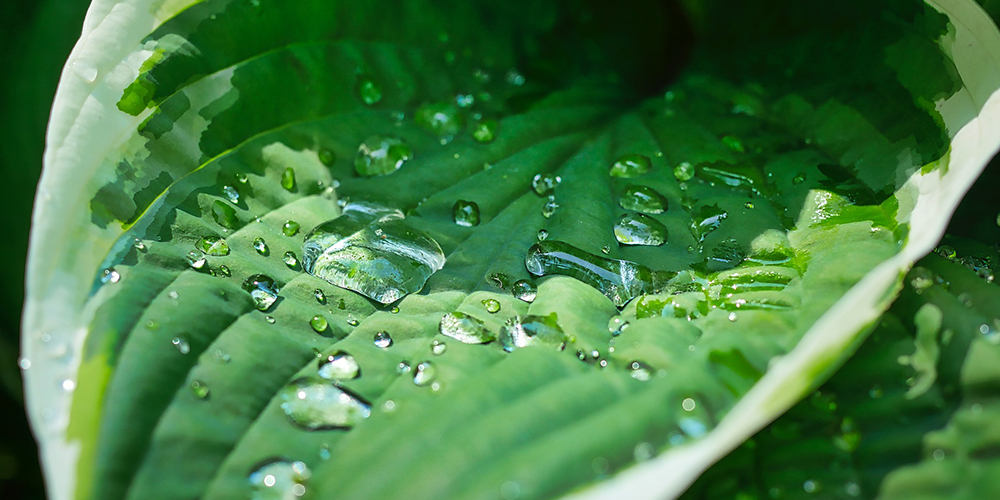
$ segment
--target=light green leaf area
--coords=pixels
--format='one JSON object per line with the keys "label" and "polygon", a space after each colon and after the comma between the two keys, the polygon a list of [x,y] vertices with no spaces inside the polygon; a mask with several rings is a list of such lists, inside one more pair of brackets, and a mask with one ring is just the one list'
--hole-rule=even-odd
{"label": "light green leaf area", "polygon": [[[101,30],[115,10],[80,47],[103,44],[122,58],[90,71],[83,48],[66,73],[94,85],[82,103],[56,104],[32,247],[25,340],[28,359],[67,373],[61,388],[27,372],[54,498],[102,499],[363,498],[555,498],[568,494],[596,495],[623,483],[653,499],[679,493],[707,466],[818,385],[845,359],[896,294],[903,271],[939,237],[951,211],[995,148],[992,139],[976,142],[973,154],[955,151],[951,140],[978,115],[995,86],[996,62],[972,85],[949,47],[957,32],[947,16],[926,5],[899,1],[874,8],[855,1],[810,10],[788,1],[766,13],[716,2],[688,6],[647,3],[624,10],[598,2],[486,4],[459,2],[356,3],[205,0],[189,6],[129,3],[155,29],[133,47]],[[315,267],[305,244],[314,227],[341,227],[360,216],[345,250],[354,257]],[[685,460],[690,468],[667,471],[655,487],[627,473]],[[464,343],[443,323],[465,315],[481,343]],[[927,352],[911,366],[932,369],[935,354]],[[426,263],[399,258],[419,246]],[[64,80],[64,97],[86,86]],[[444,266],[429,268],[438,245]],[[371,223],[365,210],[392,215]]]}

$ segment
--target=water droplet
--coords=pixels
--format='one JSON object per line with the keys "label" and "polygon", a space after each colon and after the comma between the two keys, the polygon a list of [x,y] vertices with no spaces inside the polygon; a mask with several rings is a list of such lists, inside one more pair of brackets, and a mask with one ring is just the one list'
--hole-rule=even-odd
{"label": "water droplet", "polygon": [[650,170],[652,165],[649,157],[641,154],[629,154],[621,157],[612,164],[609,171],[609,175],[613,177],[626,178],[636,177],[645,174]]}
{"label": "water droplet", "polygon": [[406,295],[420,290],[432,273],[440,269],[445,264],[445,257],[438,243],[429,236],[407,225],[400,211],[375,205],[354,203],[347,206],[340,217],[320,224],[305,236],[302,262],[306,272],[339,287],[352,290],[384,304],[395,302]]}
{"label": "water droplet", "polygon": [[374,343],[377,347],[385,349],[391,347],[393,344],[393,340],[388,332],[384,331],[380,331],[375,334],[373,339]]}
{"label": "water droplet", "polygon": [[230,253],[230,249],[225,239],[219,237],[208,236],[199,239],[196,244],[196,248],[206,255],[213,256],[225,256]]}
{"label": "water droplet", "polygon": [[724,220],[728,218],[728,213],[720,208],[717,204],[701,206],[698,210],[693,212],[690,227],[693,236],[698,240],[699,244],[704,243],[705,239],[709,233],[719,228]]}
{"label": "water droplet", "polygon": [[607,327],[609,332],[614,336],[619,336],[623,332],[629,328],[630,323],[621,316],[616,316],[610,319]]}
{"label": "water droplet", "polygon": [[554,195],[550,195],[547,200],[542,209],[542,215],[547,219],[551,217],[555,212],[559,206],[555,199]]}
{"label": "water droplet", "polygon": [[363,76],[358,79],[356,90],[359,98],[365,105],[371,106],[379,102],[382,98],[382,92],[379,86],[369,78]]}
{"label": "water droplet", "polygon": [[489,275],[488,279],[492,285],[500,289],[504,289],[508,286],[509,278],[503,273],[496,272]]}
{"label": "water droplet", "polygon": [[395,372],[400,375],[411,372],[411,368],[410,364],[405,361],[400,361],[397,365]]}
{"label": "water droplet", "polygon": [[517,298],[525,302],[531,303],[535,300],[537,293],[537,289],[531,281],[527,279],[523,279],[515,282],[512,286],[512,294]]}
{"label": "water droplet", "polygon": [[188,263],[191,268],[200,270],[204,268],[207,263],[207,261],[203,254],[196,251],[192,251],[187,254]]}
{"label": "water droplet", "polygon": [[23,370],[28,370],[31,366],[31,362],[29,359],[25,358],[21,358],[18,363],[18,366]]}
{"label": "water droplet", "polygon": [[408,160],[413,156],[412,149],[399,138],[390,136],[372,136],[367,139],[359,146],[355,164],[356,171],[363,176],[378,176],[387,175],[396,171]]}
{"label": "water droplet", "polygon": [[282,227],[282,231],[285,236],[291,237],[297,234],[300,230],[300,226],[296,221],[289,220],[284,223]]}
{"label": "water droplet", "polygon": [[229,268],[225,265],[220,265],[219,268],[219,273],[223,276],[227,277],[231,276],[231,272]]}
{"label": "water droplet", "polygon": [[549,234],[547,230],[544,229],[540,229],[537,234],[537,240],[539,241],[543,241],[547,238]]}
{"label": "water droplet", "polygon": [[212,204],[212,218],[221,226],[228,229],[235,229],[239,224],[239,220],[233,207],[220,200],[215,200]]}
{"label": "water droplet", "polygon": [[647,213],[648,214],[660,214],[667,210],[668,204],[668,200],[661,194],[649,186],[632,185],[627,187],[619,200],[619,204],[623,209]]}
{"label": "water droplet", "polygon": [[266,256],[269,255],[269,249],[263,239],[257,236],[253,241],[252,246],[256,250],[258,254]]}
{"label": "water droplet", "polygon": [[495,299],[483,299],[482,303],[487,311],[487,312],[491,313],[496,313],[500,311],[501,307],[500,302]]}
{"label": "water droplet", "polygon": [[629,365],[630,376],[635,379],[644,382],[651,380],[653,376],[653,370],[651,367],[640,361],[632,361]]}
{"label": "water droplet", "polygon": [[[283,188],[288,191],[293,191],[296,186],[296,178],[294,170],[290,166],[281,173],[280,183]],[[322,156],[321,159],[322,162]]]}
{"label": "water droplet", "polygon": [[322,304],[326,304],[327,301],[325,293],[320,289],[316,289],[314,292],[314,296],[319,303]]}
{"label": "water droplet", "polygon": [[343,351],[336,351],[336,352],[319,360],[318,375],[323,378],[336,381],[345,381],[354,379],[360,377],[360,367],[353,356]]}
{"label": "water droplet", "polygon": [[510,69],[505,76],[505,80],[510,84],[516,86],[522,86],[526,82],[525,78],[518,70],[514,69]]}
{"label": "water droplet", "polygon": [[517,348],[521,348],[533,344],[556,346],[560,350],[564,348],[566,343],[569,339],[557,322],[557,316],[554,312],[546,316],[529,315],[523,318],[513,318],[502,327],[498,338],[505,351],[511,352]]}
{"label": "water droplet", "polygon": [[422,387],[431,384],[435,379],[437,372],[436,367],[429,361],[425,361],[418,364],[414,372],[413,379],[414,384]]}
{"label": "water droplet", "polygon": [[188,341],[183,337],[175,337],[170,341],[181,354],[188,354],[190,351],[190,345]]}
{"label": "water droplet", "polygon": [[322,333],[328,329],[328,322],[324,316],[320,315],[315,315],[310,319],[309,323],[313,330],[318,333]]}
{"label": "water droplet", "polygon": [[241,172],[237,172],[235,175],[236,180],[240,183],[243,184],[247,184],[249,179],[248,179],[247,175]]}
{"label": "water droplet", "polygon": [[695,173],[694,168],[690,163],[686,162],[682,162],[673,168],[673,173],[674,177],[680,182],[687,182],[693,178]]}
{"label": "water droplet", "polygon": [[557,186],[561,183],[561,177],[550,174],[536,174],[532,181],[532,188],[538,196],[548,196],[552,194]]}
{"label": "water droplet", "polygon": [[[439,326],[440,333],[448,337],[459,341],[466,344],[481,344],[490,342],[495,340],[495,336],[485,326],[483,322],[476,318],[460,312],[453,312],[443,316]],[[499,303],[497,303],[497,310],[499,310]]]}
{"label": "water droplet", "polygon": [[139,238],[134,238],[133,241],[133,247],[137,250],[141,252],[145,252],[147,248],[143,241]]}
{"label": "water droplet", "polygon": [[595,288],[614,302],[616,306],[622,307],[635,296],[654,290],[673,276],[669,273],[655,271],[631,261],[603,258],[583,251],[566,243],[555,241],[543,241],[532,246],[526,255],[525,264],[528,271],[535,276],[543,276],[557,274],[573,277]]}
{"label": "water droplet", "polygon": [[250,496],[251,500],[293,500],[303,496],[306,492],[306,484],[312,473],[302,461],[293,461],[275,460],[262,465],[252,472],[249,477],[252,492]]}
{"label": "water droplet", "polygon": [[355,326],[359,325],[359,321],[350,314],[348,314],[346,321],[349,325],[354,326]]}
{"label": "water droplet", "polygon": [[614,233],[619,243],[627,245],[638,245],[657,246],[662,245],[666,242],[667,236],[667,230],[665,226],[657,220],[649,216],[642,214],[624,214],[614,226]]}
{"label": "water droplet", "polygon": [[447,349],[447,344],[436,340],[434,340],[431,345],[431,350],[434,355],[441,355],[445,353]]}
{"label": "water droplet", "polygon": [[359,397],[334,383],[322,379],[300,378],[282,389],[278,396],[282,402],[280,406],[287,416],[295,425],[308,430],[319,430],[351,428],[370,416],[371,406]]}
{"label": "water droplet", "polygon": [[230,202],[234,204],[238,204],[240,197],[239,193],[235,187],[227,185],[224,185],[222,189],[224,195]]}
{"label": "water droplet", "polygon": [[455,98],[455,104],[461,108],[466,108],[471,107],[474,103],[475,99],[472,94],[457,94]]}
{"label": "water droplet", "polygon": [[206,383],[202,381],[198,380],[193,380],[189,385],[195,397],[202,400],[206,399],[210,394],[210,390]]}
{"label": "water droplet", "polygon": [[113,268],[106,268],[101,272],[100,281],[103,284],[113,283],[117,283],[120,281],[121,277],[120,273]]}
{"label": "water droplet", "polygon": [[792,178],[792,185],[796,185],[800,184],[806,180],[806,175],[804,172],[796,175]]}
{"label": "water droplet", "polygon": [[446,102],[434,104],[424,104],[417,109],[414,115],[414,121],[420,126],[432,132],[441,137],[452,137],[461,132],[465,125],[465,119],[463,114],[457,107],[450,103]]}
{"label": "water droplet", "polygon": [[398,314],[400,311],[399,307],[395,307],[395,306],[390,309],[390,313],[393,314]]}
{"label": "water droplet", "polygon": [[745,203],[745,207],[748,209],[753,209],[754,207],[754,206],[753,202],[749,202],[749,201]]}
{"label": "water droplet", "polygon": [[246,279],[241,287],[250,294],[255,306],[259,310],[264,311],[270,308],[278,298],[279,288],[273,279],[265,275],[257,274]]}
{"label": "water droplet", "polygon": [[228,364],[231,360],[231,356],[220,349],[216,349],[213,354],[215,361],[221,364]]}
{"label": "water droplet", "polygon": [[472,127],[472,137],[477,141],[484,144],[493,142],[498,134],[499,124],[496,120],[490,119],[486,119],[478,122]]}
{"label": "water droplet", "polygon": [[480,214],[478,205],[475,202],[463,200],[457,200],[453,207],[453,215],[454,221],[458,226],[468,227],[477,226],[480,221]]}
{"label": "water droplet", "polygon": [[690,398],[685,398],[682,402],[682,410],[689,412],[693,411],[696,407],[696,403],[694,399]]}

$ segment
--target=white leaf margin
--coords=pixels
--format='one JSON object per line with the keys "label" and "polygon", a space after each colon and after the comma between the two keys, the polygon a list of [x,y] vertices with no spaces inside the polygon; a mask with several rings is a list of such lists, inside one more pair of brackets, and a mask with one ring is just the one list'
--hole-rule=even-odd
{"label": "white leaf margin", "polygon": [[[27,272],[25,308],[22,323],[22,352],[27,410],[38,444],[50,499],[74,499],[80,443],[67,440],[66,432],[81,353],[92,311],[84,309],[94,273],[122,231],[113,227],[104,230],[90,223],[89,203],[93,194],[79,188],[102,173],[100,164],[148,115],[133,117],[120,112],[114,104],[134,79],[149,53],[135,47],[161,23],[200,0],[94,0],[88,11],[81,36],[64,67],[52,109],[47,135],[44,168],[36,197]],[[939,241],[957,204],[1000,146],[1000,31],[988,15],[972,0],[926,0],[929,4],[949,17],[956,32],[942,39],[942,48],[951,55],[966,87],[938,106],[953,142],[947,169],[939,168],[925,175],[914,174],[899,192],[901,222],[911,222],[910,238],[900,253],[875,268],[813,326],[790,354],[774,361],[768,372],[707,437],[693,444],[672,450],[648,462],[629,468],[607,481],[567,496],[566,500],[600,500],[621,498],[658,500],[678,497],[704,470],[794,404],[829,373],[888,306],[898,288],[902,274]]]}
{"label": "white leaf margin", "polygon": [[900,204],[898,222],[910,224],[909,239],[900,252],[876,267],[817,321],[789,354],[772,362],[767,373],[705,438],[692,444],[672,449],[651,460],[626,469],[610,479],[566,496],[562,500],[665,500],[677,498],[708,468],[787,410],[829,376],[864,338],[869,328],[888,307],[900,288],[902,277],[914,262],[931,251],[944,234],[951,215],[1000,146],[1000,31],[986,12],[974,0],[926,0],[927,4],[949,17],[953,29],[939,41],[940,48],[951,57],[964,84],[961,90],[946,100],[936,103],[951,138],[951,152],[947,164],[926,174],[915,172],[896,194]]}

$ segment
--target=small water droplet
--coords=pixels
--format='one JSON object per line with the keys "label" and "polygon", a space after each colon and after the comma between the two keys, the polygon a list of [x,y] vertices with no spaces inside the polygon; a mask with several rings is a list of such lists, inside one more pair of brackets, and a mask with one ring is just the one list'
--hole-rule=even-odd
{"label": "small water droplet", "polygon": [[310,319],[309,323],[313,330],[318,333],[322,333],[328,329],[328,322],[324,316],[320,315],[315,315]]}
{"label": "small water droplet", "polygon": [[348,314],[346,321],[349,325],[354,326],[355,326],[359,325],[359,321],[354,317],[350,314]]}
{"label": "small water droplet", "polygon": [[609,332],[614,336],[619,336],[623,332],[629,328],[630,324],[627,320],[620,316],[615,316],[610,319],[607,327]]}
{"label": "small water droplet", "polygon": [[145,252],[147,248],[144,242],[139,238],[134,238],[133,241],[133,247],[137,250],[141,252]]}
{"label": "small water droplet", "polygon": [[72,392],[76,387],[76,382],[71,379],[65,379],[60,384],[62,389],[67,392]]}
{"label": "small water droplet", "polygon": [[302,378],[291,383],[279,391],[278,397],[282,402],[280,406],[293,424],[308,430],[344,429],[353,427],[371,415],[371,406],[356,395],[330,381],[322,379]]}
{"label": "small water droplet", "polygon": [[733,322],[737,321],[737,313],[735,312],[730,312],[728,316],[729,321]]}
{"label": "small water droplet", "polygon": [[680,182],[686,182],[690,180],[694,177],[694,167],[690,163],[686,162],[682,162],[673,168],[673,173],[674,177]]}
{"label": "small water droplet", "polygon": [[247,175],[241,172],[237,172],[235,175],[236,180],[241,184],[247,184],[249,179],[248,179]]}
{"label": "small water droplet", "polygon": [[230,202],[234,204],[238,204],[240,197],[239,193],[235,187],[227,185],[224,185],[222,189],[224,195]]}
{"label": "small water droplet", "polygon": [[199,239],[195,245],[196,248],[206,255],[213,256],[226,256],[231,252],[226,240],[220,237],[208,236]]}
{"label": "small water droplet", "polygon": [[298,461],[275,460],[264,464],[255,469],[249,476],[249,481],[252,492],[250,496],[251,500],[293,500],[303,496],[306,492],[306,483],[311,476],[311,472],[304,462]]}
{"label": "small water droplet", "polygon": [[300,225],[296,222],[292,220],[289,220],[284,223],[282,227],[282,231],[285,236],[291,237],[297,234],[300,229]]}
{"label": "small water droplet", "polygon": [[485,144],[493,142],[496,138],[500,124],[496,120],[490,119],[486,119],[478,122],[472,127],[472,137],[478,142]]}
{"label": "small water droplet", "polygon": [[320,289],[316,289],[314,292],[314,296],[319,304],[326,304],[327,300],[325,293]]}
{"label": "small water droplet", "polygon": [[205,400],[210,394],[210,390],[206,383],[202,381],[198,380],[192,380],[189,386],[192,392],[197,399]]}
{"label": "small water droplet", "polygon": [[629,364],[630,376],[634,379],[645,382],[651,380],[653,375],[653,370],[647,365],[639,361],[634,361]]}
{"label": "small water droplet", "polygon": [[402,361],[397,364],[395,372],[400,375],[411,372],[411,368],[410,364],[405,361]]}
{"label": "small water droplet", "polygon": [[537,240],[539,241],[543,241],[547,238],[549,234],[547,230],[544,229],[540,229],[537,234]]}
{"label": "small water droplet", "polygon": [[754,203],[749,201],[745,203],[745,207],[748,209],[753,209],[754,207]]}
{"label": "small water droplet", "polygon": [[434,104],[425,104],[418,107],[414,114],[414,121],[420,126],[446,140],[461,132],[465,125],[465,117],[462,111],[454,105],[448,102],[443,102]]}
{"label": "small water droplet", "polygon": [[353,356],[343,351],[338,351],[328,356],[323,357],[319,360],[318,375],[323,378],[336,381],[345,381],[354,379],[360,377],[360,366]]}
{"label": "small water droplet", "polygon": [[291,251],[287,251],[283,256],[283,261],[289,268],[294,270],[299,266],[299,262],[295,253]]}
{"label": "small water droplet", "polygon": [[636,177],[645,174],[650,170],[652,165],[649,157],[641,154],[629,154],[621,157],[612,164],[609,171],[609,175],[613,177],[626,178]]}
{"label": "small water droplet", "polygon": [[120,281],[121,277],[120,273],[113,268],[105,268],[101,273],[100,282],[103,284],[113,283],[117,283]]}
{"label": "small water droplet", "polygon": [[190,351],[190,345],[188,341],[183,337],[175,337],[170,341],[181,354],[188,354]]}
{"label": "small water droplet", "polygon": [[550,195],[547,200],[542,209],[542,215],[547,219],[551,217],[555,212],[559,206],[555,199],[554,195]]}
{"label": "small water droplet", "polygon": [[231,356],[220,349],[216,349],[213,354],[215,361],[221,364],[228,364],[231,360]]}
{"label": "small water droplet", "polygon": [[375,334],[373,339],[375,346],[384,349],[391,347],[393,344],[393,340],[388,332],[384,331],[380,331]]}
{"label": "small water droplet", "polygon": [[399,307],[398,307],[395,306],[390,309],[390,313],[393,314],[398,314],[400,311]]}
{"label": "small water droplet", "polygon": [[652,188],[647,186],[631,185],[626,188],[623,194],[619,199],[619,204],[623,209],[647,213],[648,214],[660,214],[667,210],[668,206],[668,199]]}
{"label": "small water droplet", "polygon": [[537,289],[531,281],[527,279],[523,279],[515,282],[512,286],[512,294],[517,298],[525,302],[531,303],[535,300],[537,293]]}
{"label": "small water droplet", "polygon": [[[293,191],[296,186],[296,180],[295,171],[291,167],[287,167],[281,174],[280,183],[283,188],[288,191]],[[320,157],[320,158],[322,162],[322,157]]]}
{"label": "small water droplet", "polygon": [[261,255],[265,256],[269,255],[269,249],[264,240],[260,237],[256,237],[253,241],[252,245],[256,252]]}
{"label": "small water droplet", "polygon": [[419,363],[414,371],[413,380],[414,384],[421,386],[426,386],[433,382],[437,373],[436,367],[429,361],[425,361],[420,363]]}
{"label": "small water droplet", "polygon": [[270,308],[278,298],[279,288],[273,279],[265,275],[259,274],[251,276],[244,281],[242,288],[250,294],[255,306],[259,310],[264,311]]}
{"label": "small water droplet", "polygon": [[487,312],[491,313],[491,314],[499,312],[501,308],[500,302],[495,299],[483,299],[482,303]]}
{"label": "small water droplet", "polygon": [[453,216],[455,224],[465,227],[470,227],[477,226],[480,222],[480,214],[478,205],[475,202],[463,200],[457,200],[453,207]]}
{"label": "small water droplet", "polygon": [[550,174],[536,174],[532,180],[532,189],[537,195],[543,197],[552,195],[556,187],[560,184],[562,179],[559,176]]}
{"label": "small water droplet", "polygon": [[797,185],[803,183],[806,179],[806,174],[803,172],[796,175],[792,178],[792,183],[793,185]]}
{"label": "small water droplet", "polygon": [[610,245],[605,245],[601,247],[601,252],[606,255],[609,254],[611,249]]}
{"label": "small water droplet", "polygon": [[362,76],[358,78],[356,90],[359,98],[365,105],[371,106],[379,102],[382,98],[382,92],[380,87],[368,77]]}
{"label": "small water droplet", "polygon": [[[476,318],[460,312],[452,312],[444,315],[439,325],[439,330],[441,334],[459,341],[466,344],[481,344],[490,342],[495,340],[495,336],[485,326],[483,322]],[[499,310],[499,302],[496,309]]]}
{"label": "small water droplet", "polygon": [[223,276],[227,277],[231,276],[231,272],[229,268],[225,265],[220,265],[219,268],[219,273]]}
{"label": "small water droplet", "polygon": [[399,138],[390,136],[372,136],[359,145],[357,156],[355,160],[355,169],[361,176],[378,176],[387,175],[396,171],[408,160],[412,158],[413,154],[412,149]]}
{"label": "small water droplet", "polygon": [[447,344],[436,340],[434,340],[431,345],[431,350],[434,355],[441,355],[445,353],[447,349]]}
{"label": "small water droplet", "polygon": [[191,268],[200,270],[204,268],[207,264],[207,260],[204,255],[196,251],[192,251],[187,254],[188,263]]}

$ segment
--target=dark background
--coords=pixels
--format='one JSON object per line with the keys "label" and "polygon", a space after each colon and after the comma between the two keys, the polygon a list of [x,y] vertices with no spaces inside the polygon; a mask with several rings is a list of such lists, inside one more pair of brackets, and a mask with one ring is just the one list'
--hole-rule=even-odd
{"label": "dark background", "polygon": [[[3,184],[0,226],[0,392],[0,500],[32,500],[44,498],[44,489],[38,464],[37,451],[25,418],[20,374],[18,367],[20,316],[24,293],[24,270],[32,204],[41,167],[45,127],[62,65],[79,35],[88,0],[44,0],[34,1],[0,0],[0,66],[5,72],[0,78],[0,172]],[[1000,229],[995,218],[1000,210],[1000,196],[995,195],[1000,182],[1000,163],[995,159],[967,196],[953,219],[949,232],[993,245],[1000,243]],[[1000,12],[1000,1],[987,0],[986,5]]]}

